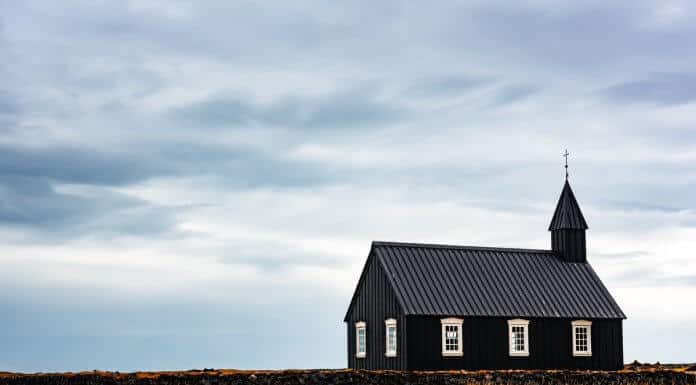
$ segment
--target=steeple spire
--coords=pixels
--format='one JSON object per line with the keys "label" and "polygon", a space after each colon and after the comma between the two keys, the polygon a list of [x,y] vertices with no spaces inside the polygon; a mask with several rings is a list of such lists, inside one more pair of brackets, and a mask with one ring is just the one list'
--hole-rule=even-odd
{"label": "steeple spire", "polygon": [[580,208],[568,181],[566,180],[558,202],[549,227],[549,231],[564,229],[579,229],[586,230],[588,227]]}

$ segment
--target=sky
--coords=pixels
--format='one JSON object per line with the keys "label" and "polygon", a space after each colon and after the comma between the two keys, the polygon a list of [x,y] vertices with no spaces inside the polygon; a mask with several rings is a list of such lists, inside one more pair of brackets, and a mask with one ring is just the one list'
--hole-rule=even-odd
{"label": "sky", "polygon": [[570,181],[588,222],[588,259],[629,318],[624,323],[625,361],[696,362],[696,55],[696,6],[690,1],[459,1],[431,3],[382,1],[325,2],[193,1],[0,1],[0,370],[34,372],[102,369],[123,371],[204,368],[330,368],[346,366],[345,312],[372,240],[541,248],[550,248],[549,222],[564,181],[563,150],[568,148]]}

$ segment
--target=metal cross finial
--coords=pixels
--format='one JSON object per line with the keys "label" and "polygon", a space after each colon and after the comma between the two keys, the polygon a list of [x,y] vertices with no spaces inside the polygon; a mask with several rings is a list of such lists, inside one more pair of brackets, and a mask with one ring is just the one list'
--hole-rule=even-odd
{"label": "metal cross finial", "polygon": [[565,162],[566,180],[568,180],[568,156],[570,155],[566,148],[565,151],[563,155],[565,158]]}

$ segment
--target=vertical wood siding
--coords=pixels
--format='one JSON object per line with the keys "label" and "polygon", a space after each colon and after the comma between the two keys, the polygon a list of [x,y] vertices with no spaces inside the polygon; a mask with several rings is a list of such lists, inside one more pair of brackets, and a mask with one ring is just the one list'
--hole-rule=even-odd
{"label": "vertical wood siding", "polygon": [[407,319],[408,336],[407,347],[408,352],[407,369],[412,370],[477,369],[551,369],[556,368],[617,370],[623,366],[622,320],[592,320],[592,357],[572,357],[572,342],[571,319],[530,318],[529,331],[529,357],[509,357],[507,318],[463,318],[463,357],[441,357],[441,332],[440,317],[410,316]]}
{"label": "vertical wood siding", "polygon": [[[358,369],[385,369],[402,370],[406,369],[407,347],[405,343],[407,336],[407,329],[404,318],[393,291],[376,257],[371,259],[367,267],[364,279],[357,290],[357,296],[352,308],[349,312],[349,316],[347,324],[348,367]],[[393,318],[397,320],[397,357],[385,357],[386,346],[385,325],[385,319]],[[367,337],[366,346],[367,353],[365,358],[355,358],[356,346],[355,323],[360,321],[366,322],[366,333]]]}
{"label": "vertical wood siding", "polygon": [[563,230],[552,230],[552,250],[556,251],[562,259],[568,262],[586,262],[586,239],[585,230],[561,229]]}

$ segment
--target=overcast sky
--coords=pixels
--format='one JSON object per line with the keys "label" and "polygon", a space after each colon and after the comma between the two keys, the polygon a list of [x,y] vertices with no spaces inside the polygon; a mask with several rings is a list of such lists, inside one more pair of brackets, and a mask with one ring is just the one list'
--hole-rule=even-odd
{"label": "overcast sky", "polygon": [[562,150],[570,149],[570,180],[589,224],[588,258],[629,318],[624,324],[625,361],[696,361],[696,99],[696,8],[688,1],[621,2],[589,1],[484,1],[437,3],[374,1],[334,2],[0,1],[0,370],[28,371],[174,369],[213,367],[266,368],[346,366],[346,337],[342,319],[372,240],[550,248],[548,223],[564,181]]}

